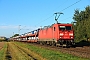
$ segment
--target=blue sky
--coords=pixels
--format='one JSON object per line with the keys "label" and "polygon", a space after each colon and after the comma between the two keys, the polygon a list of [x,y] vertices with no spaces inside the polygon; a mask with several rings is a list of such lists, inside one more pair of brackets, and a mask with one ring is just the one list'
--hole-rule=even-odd
{"label": "blue sky", "polygon": [[[61,23],[71,23],[73,21],[72,16],[73,18],[74,11],[75,9],[79,9],[80,11],[85,9],[86,6],[90,5],[90,0],[0,0],[0,36],[3,36],[10,37],[14,34],[13,33],[15,34],[18,33],[19,27],[20,24],[20,34],[26,33],[35,29],[36,29],[41,26],[45,26],[50,25],[57,22],[54,20],[55,16],[54,13],[57,12],[61,12],[65,14],[61,15],[59,19],[57,20]],[[79,1],[79,2],[72,6],[69,6],[75,3],[76,2],[78,1]],[[70,8],[67,8],[68,7]],[[65,9],[66,8],[68,9]],[[66,10],[63,10],[64,9]]]}

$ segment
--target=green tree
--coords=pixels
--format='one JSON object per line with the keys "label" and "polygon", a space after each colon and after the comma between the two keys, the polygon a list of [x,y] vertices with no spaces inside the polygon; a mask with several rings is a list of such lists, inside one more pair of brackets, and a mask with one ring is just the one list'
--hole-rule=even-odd
{"label": "green tree", "polygon": [[80,11],[77,9],[75,11],[73,18],[76,23],[74,26],[75,36],[75,40],[79,41],[83,40],[87,40],[85,39],[90,38],[90,6],[88,6],[84,9],[86,10]]}

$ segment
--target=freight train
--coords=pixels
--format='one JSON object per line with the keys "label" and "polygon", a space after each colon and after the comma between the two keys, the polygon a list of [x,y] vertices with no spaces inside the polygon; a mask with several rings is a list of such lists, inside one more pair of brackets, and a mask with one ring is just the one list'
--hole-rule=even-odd
{"label": "freight train", "polygon": [[14,37],[13,36],[13,40],[18,41],[27,42],[32,43],[36,43],[45,44],[59,46],[70,46],[74,45],[74,31],[72,25],[73,24],[70,24],[66,23],[68,24],[55,23],[55,24],[50,25],[52,26],[45,26],[44,28],[40,28],[36,30],[34,30],[30,32],[24,34],[20,36]]}

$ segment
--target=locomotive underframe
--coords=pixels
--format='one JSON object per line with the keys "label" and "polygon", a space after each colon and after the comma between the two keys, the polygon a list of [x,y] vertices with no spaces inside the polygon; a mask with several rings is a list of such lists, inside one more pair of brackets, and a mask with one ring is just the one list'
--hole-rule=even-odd
{"label": "locomotive underframe", "polygon": [[73,39],[71,40],[67,40],[61,39],[63,40],[58,40],[56,45],[65,46],[73,46],[75,44]]}
{"label": "locomotive underframe", "polygon": [[49,39],[45,39],[41,40],[38,40],[38,43],[43,45],[47,44],[47,45],[60,46],[71,46],[75,44],[73,39],[71,40],[63,40],[65,39],[61,40],[57,40],[51,39],[53,40]]}

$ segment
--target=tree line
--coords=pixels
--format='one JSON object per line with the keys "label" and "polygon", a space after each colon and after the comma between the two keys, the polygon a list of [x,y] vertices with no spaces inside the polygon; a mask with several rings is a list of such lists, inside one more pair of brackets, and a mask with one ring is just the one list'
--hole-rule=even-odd
{"label": "tree line", "polygon": [[85,10],[81,11],[78,10],[80,9],[76,9],[73,17],[74,22],[73,23],[74,30],[75,38],[76,41],[86,40],[90,40],[90,6],[85,7]]}

